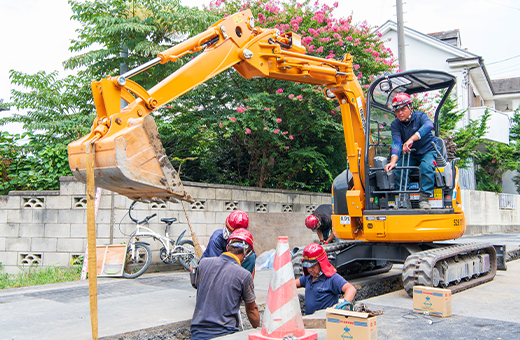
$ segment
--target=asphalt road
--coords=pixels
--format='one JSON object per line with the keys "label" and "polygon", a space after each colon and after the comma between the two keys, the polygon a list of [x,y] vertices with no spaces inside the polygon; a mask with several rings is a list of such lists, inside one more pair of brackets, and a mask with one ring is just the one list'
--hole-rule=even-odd
{"label": "asphalt road", "polygon": [[[378,339],[419,339],[442,338],[463,339],[520,339],[520,295],[518,283],[520,279],[520,261],[508,262],[508,272],[499,272],[493,281],[457,294],[453,296],[453,317],[431,325],[421,318],[409,320],[402,317],[412,309],[412,301],[403,290],[365,300],[368,305],[385,309],[385,314],[378,319]],[[110,336],[185,321],[191,319],[195,305],[196,291],[190,286],[188,272],[171,272],[147,274],[135,280],[104,278],[98,280],[98,303],[99,337]],[[90,313],[87,281],[0,290],[0,340],[63,339],[91,339]],[[254,279],[258,304],[265,302],[269,285],[270,271],[259,271]],[[509,251],[520,248],[520,233],[491,235],[493,243],[506,243]],[[353,284],[367,285],[367,279],[352,280]],[[485,237],[472,237],[471,241],[490,241]],[[245,338],[242,332],[240,339]]]}

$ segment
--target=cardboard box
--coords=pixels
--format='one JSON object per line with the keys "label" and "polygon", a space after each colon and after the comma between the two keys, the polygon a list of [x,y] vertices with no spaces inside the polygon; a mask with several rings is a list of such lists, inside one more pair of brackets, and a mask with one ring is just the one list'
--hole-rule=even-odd
{"label": "cardboard box", "polygon": [[367,313],[362,313],[350,311],[340,310],[332,308],[326,308],[327,315],[326,326],[327,340],[347,339],[358,340],[377,340],[377,316],[371,316]]}
{"label": "cardboard box", "polygon": [[451,292],[449,289],[445,289],[422,286],[415,286],[413,289],[413,312],[422,313],[428,312],[429,314],[444,317],[448,317],[452,315],[452,303]]}

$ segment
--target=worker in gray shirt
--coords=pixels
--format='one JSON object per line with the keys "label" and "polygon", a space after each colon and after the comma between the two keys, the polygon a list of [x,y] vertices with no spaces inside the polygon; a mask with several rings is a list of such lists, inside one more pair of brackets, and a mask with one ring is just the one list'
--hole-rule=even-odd
{"label": "worker in gray shirt", "polygon": [[191,324],[191,340],[198,340],[212,339],[239,331],[240,317],[240,301],[244,301],[247,317],[254,328],[258,327],[260,323],[259,311],[255,301],[254,282],[250,272],[243,268],[241,264],[253,251],[253,237],[248,230],[242,228],[236,230],[230,235],[226,249],[227,251],[218,257],[207,257],[200,260],[197,270],[192,271],[192,284],[197,290],[197,300]]}

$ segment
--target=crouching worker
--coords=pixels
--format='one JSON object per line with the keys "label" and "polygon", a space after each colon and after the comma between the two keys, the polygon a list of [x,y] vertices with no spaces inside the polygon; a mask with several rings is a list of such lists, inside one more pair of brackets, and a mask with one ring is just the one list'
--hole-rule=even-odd
{"label": "crouching worker", "polygon": [[345,303],[344,301],[339,306],[351,305],[356,293],[355,287],[344,279],[343,277],[336,273],[336,269],[330,264],[326,253],[322,247],[316,243],[312,243],[304,248],[303,255],[303,264],[304,276],[296,280],[296,287],[305,287],[305,312],[307,315],[312,314],[316,311],[331,307],[339,302],[339,294],[344,294]]}
{"label": "crouching worker", "polygon": [[253,252],[253,237],[248,230],[241,228],[236,230],[229,236],[226,251],[218,257],[209,257],[201,259],[197,268],[193,270],[191,276],[192,284],[197,290],[196,305],[191,324],[191,340],[204,340],[231,334],[239,331],[240,319],[240,302],[244,301],[246,313],[251,324],[255,329],[260,323],[259,311],[255,301],[254,285],[251,273],[242,267],[241,263]]}
{"label": "crouching worker", "polygon": [[[231,233],[239,229],[244,229],[248,230],[249,226],[249,219],[247,213],[241,210],[234,210],[226,219],[225,226],[221,229],[215,231],[210,238],[208,245],[201,258],[202,259],[206,257],[219,257],[226,249],[228,239]],[[250,272],[254,279],[255,271],[256,253],[253,251],[251,255],[246,258],[242,263],[242,266]]]}
{"label": "crouching worker", "polygon": [[313,213],[306,218],[305,223],[306,227],[315,232],[316,232],[319,239],[320,244],[328,244],[334,242],[336,238],[332,230],[332,221],[331,217],[332,213],[332,204],[322,204],[315,209]]}

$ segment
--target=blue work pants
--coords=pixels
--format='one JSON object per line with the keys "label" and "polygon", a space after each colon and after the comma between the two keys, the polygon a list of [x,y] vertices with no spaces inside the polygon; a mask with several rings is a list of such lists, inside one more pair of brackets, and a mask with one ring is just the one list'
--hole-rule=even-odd
{"label": "blue work pants", "polygon": [[[432,195],[434,186],[435,174],[435,167],[433,162],[436,158],[436,151],[430,151],[422,155],[418,155],[414,152],[411,152],[409,166],[419,166],[421,174],[422,187],[420,191]],[[406,179],[406,169],[394,169],[396,188],[399,188],[401,181],[401,172],[403,172],[402,187],[401,191],[408,189],[404,187]],[[397,162],[397,166],[407,166],[408,158],[408,154],[402,153]],[[410,185],[410,180],[408,176],[407,187]],[[409,174],[413,171],[409,170]]]}

